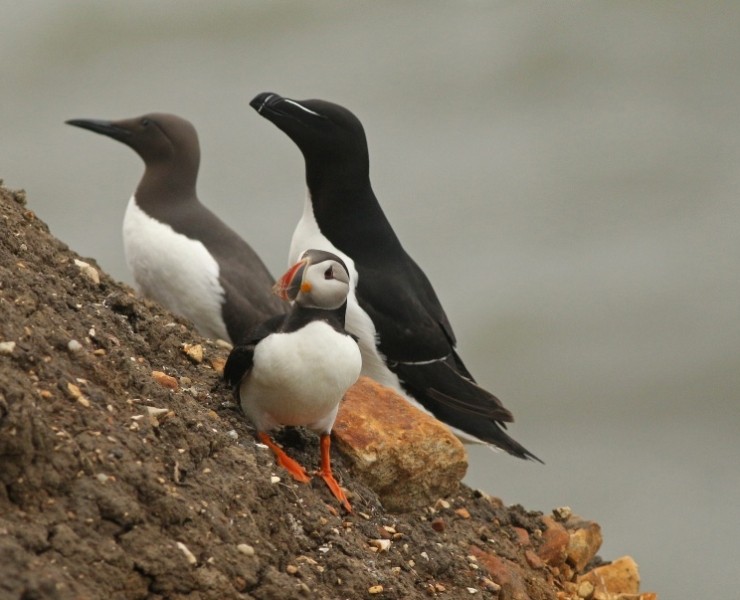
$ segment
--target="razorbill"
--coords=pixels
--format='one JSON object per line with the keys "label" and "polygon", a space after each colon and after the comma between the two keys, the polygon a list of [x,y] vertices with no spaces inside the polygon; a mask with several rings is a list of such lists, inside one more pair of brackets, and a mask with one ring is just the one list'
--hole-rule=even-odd
{"label": "razorbill", "polygon": [[519,458],[540,460],[505,432],[506,423],[514,421],[512,415],[495,396],[478,386],[455,350],[456,340],[453,330],[432,286],[421,269],[405,251],[382,210],[372,189],[369,174],[369,155],[364,129],[358,118],[344,107],[322,100],[295,101],[267,91],[256,96],[250,104],[259,114],[273,123],[293,140],[303,154],[308,191],[303,213],[292,238],[290,253],[291,260],[305,248],[318,248],[335,253],[345,261],[351,276],[347,313],[347,330],[358,336],[363,358],[363,373],[381,383],[395,388],[449,426],[465,441],[476,441],[494,445]]}

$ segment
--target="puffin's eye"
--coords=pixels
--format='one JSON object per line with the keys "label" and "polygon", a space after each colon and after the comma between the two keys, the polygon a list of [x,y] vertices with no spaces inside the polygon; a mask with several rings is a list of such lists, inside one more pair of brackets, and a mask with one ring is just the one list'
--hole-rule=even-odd
{"label": "puffin's eye", "polygon": [[334,277],[333,271],[332,267],[328,267],[324,274],[324,278],[328,280],[333,279]]}

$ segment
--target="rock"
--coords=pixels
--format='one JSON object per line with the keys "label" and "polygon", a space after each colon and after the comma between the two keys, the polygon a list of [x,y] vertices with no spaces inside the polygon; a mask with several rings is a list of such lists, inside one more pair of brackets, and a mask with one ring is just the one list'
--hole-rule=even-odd
{"label": "rock", "polygon": [[576,529],[571,533],[566,552],[568,562],[575,568],[576,572],[581,572],[597,553],[601,545],[603,540],[600,527],[597,523],[589,521],[580,521]]}
{"label": "rock", "polygon": [[100,277],[97,269],[88,263],[84,261],[78,259],[74,259],[74,263],[80,270],[80,272],[96,285],[100,285]]}
{"label": "rock", "polygon": [[578,583],[589,582],[594,586],[594,598],[601,596],[609,597],[621,594],[638,594],[640,581],[638,567],[634,560],[628,556],[624,556],[608,564],[597,567],[578,578]]}
{"label": "rock", "polygon": [[152,378],[161,386],[169,389],[176,390],[178,389],[178,383],[176,379],[160,371],[152,371],[151,374]]}
{"label": "rock", "polygon": [[463,445],[443,424],[412,406],[394,391],[362,376],[359,381],[347,392],[333,429],[337,446],[349,459],[353,476],[375,491],[386,509],[393,511],[408,511],[429,505],[438,498],[452,494],[467,471],[467,457]]}
{"label": "rock", "polygon": [[204,357],[204,350],[202,344],[192,344],[184,343],[182,346],[183,351],[188,357],[191,360],[197,364],[199,364],[203,361]]}
{"label": "rock", "polygon": [[520,567],[514,562],[485,551],[474,545],[471,545],[468,550],[469,554],[476,558],[479,564],[483,566],[488,572],[495,583],[501,587],[501,593],[507,598],[529,598],[524,576]]}
{"label": "rock", "polygon": [[570,540],[570,536],[565,527],[550,517],[545,517],[541,518],[546,525],[546,529],[542,534],[542,543],[537,551],[538,556],[548,565],[554,567],[558,567],[565,562],[567,555],[567,550]]}
{"label": "rock", "polygon": [[0,355],[11,355],[16,347],[16,341],[4,341],[0,343]]}
{"label": "rock", "polygon": [[83,348],[82,344],[78,341],[75,339],[73,339],[69,341],[67,345],[68,351],[72,353],[76,353],[82,350]]}
{"label": "rock", "polygon": [[176,544],[177,548],[184,554],[187,561],[190,565],[194,565],[197,563],[197,559],[195,556],[184,543],[178,541]]}

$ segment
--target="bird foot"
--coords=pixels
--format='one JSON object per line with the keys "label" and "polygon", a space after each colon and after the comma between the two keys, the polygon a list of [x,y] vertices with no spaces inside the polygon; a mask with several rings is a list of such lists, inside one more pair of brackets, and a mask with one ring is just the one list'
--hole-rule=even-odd
{"label": "bird foot", "polygon": [[349,514],[352,512],[351,506],[344,492],[334,477],[331,471],[327,472],[323,470],[319,470],[315,473],[320,476],[325,482],[336,499],[340,501]]}
{"label": "bird foot", "polygon": [[297,481],[303,483],[308,483],[311,478],[306,471],[298,462],[287,455],[266,433],[260,432],[258,435],[260,441],[270,448],[275,455],[277,463],[281,466]]}

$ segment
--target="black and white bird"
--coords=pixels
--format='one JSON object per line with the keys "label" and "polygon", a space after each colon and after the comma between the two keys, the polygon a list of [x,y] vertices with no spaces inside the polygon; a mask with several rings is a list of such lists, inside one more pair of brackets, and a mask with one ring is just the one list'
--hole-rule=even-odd
{"label": "black and white bird", "polygon": [[154,113],[131,119],[115,121],[84,119],[68,120],[68,124],[96,132],[126,144],[142,158],[145,164],[144,174],[126,209],[123,224],[123,238],[126,261],[139,291],[172,311],[189,319],[203,335],[236,343],[255,326],[271,316],[285,313],[288,305],[269,292],[274,280],[260,258],[246,242],[199,201],[196,192],[200,155],[198,136],[192,123],[172,114]]}
{"label": "black and white bird", "polygon": [[320,435],[321,466],[318,472],[335,496],[349,512],[352,507],[332,474],[330,458],[330,435],[342,398],[349,387],[355,383],[361,372],[362,360],[357,341],[344,330],[347,295],[350,290],[350,274],[342,259],[327,251],[308,249],[274,286],[276,294],[293,303],[287,315],[272,318],[257,328],[251,337],[232,349],[225,366],[224,377],[230,384],[244,412],[256,427],[258,438],[275,453],[277,461],[298,481],[307,482],[309,477],[304,468],[281,449],[269,436],[269,432],[283,426],[304,426]]}
{"label": "black and white bird", "polygon": [[455,350],[456,339],[448,319],[427,277],[404,249],[383,212],[372,189],[369,174],[369,154],[364,129],[358,118],[344,107],[322,100],[296,101],[266,91],[256,96],[250,103],[253,108],[289,136],[303,153],[308,191],[302,216],[293,235],[290,251],[291,260],[306,248],[316,248],[335,253],[343,259],[350,272],[351,282],[347,312],[347,330],[359,338],[363,361],[363,374],[400,391],[422,408],[452,428],[463,440],[492,444],[519,458],[540,460],[505,432],[506,423],[514,421],[512,415],[495,396],[477,385]]}

